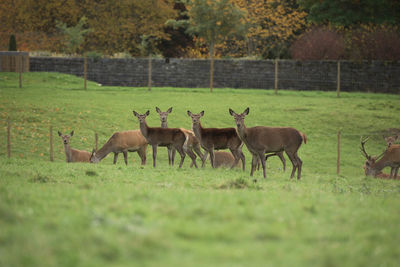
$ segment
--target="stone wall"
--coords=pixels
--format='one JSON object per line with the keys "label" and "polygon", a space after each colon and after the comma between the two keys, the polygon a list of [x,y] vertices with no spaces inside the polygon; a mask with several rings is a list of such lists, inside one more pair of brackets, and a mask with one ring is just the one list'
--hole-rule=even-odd
{"label": "stone wall", "polygon": [[[383,62],[379,61],[363,62],[341,61],[341,91],[362,91],[367,92],[400,93],[400,62]],[[278,67],[278,89],[335,91],[337,84],[337,61],[309,61],[279,60]],[[215,60],[214,88],[241,88],[274,89],[275,65],[274,60]],[[209,84],[209,61],[200,59],[152,59],[152,86],[159,87],[174,87],[207,88]],[[148,59],[109,59],[88,59],[87,74],[88,79],[106,85],[143,87],[147,86]],[[83,58],[76,58],[30,57],[30,71],[36,71],[57,72],[83,76]]]}

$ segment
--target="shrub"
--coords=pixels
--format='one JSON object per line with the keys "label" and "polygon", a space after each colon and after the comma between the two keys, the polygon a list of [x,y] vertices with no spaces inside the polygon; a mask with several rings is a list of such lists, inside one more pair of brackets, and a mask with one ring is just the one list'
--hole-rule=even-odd
{"label": "shrub", "polygon": [[344,38],[338,32],[327,27],[321,27],[317,28],[313,28],[305,33],[298,39],[294,42],[290,49],[291,55],[293,59],[302,60],[333,60],[342,59],[345,54],[345,47]]}

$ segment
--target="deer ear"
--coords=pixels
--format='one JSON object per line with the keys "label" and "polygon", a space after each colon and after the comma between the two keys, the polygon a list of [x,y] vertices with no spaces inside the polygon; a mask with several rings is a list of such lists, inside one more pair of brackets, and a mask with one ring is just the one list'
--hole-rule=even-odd
{"label": "deer ear", "polygon": [[246,109],[243,113],[243,115],[248,115],[249,113],[249,107],[247,108]]}
{"label": "deer ear", "polygon": [[62,136],[62,134],[59,130],[58,132],[58,135],[61,136]]}
{"label": "deer ear", "polygon": [[157,107],[156,106],[156,111],[157,113],[161,113],[161,110]]}
{"label": "deer ear", "polygon": [[171,107],[166,111],[169,113],[173,112],[172,111],[172,107]]}
{"label": "deer ear", "polygon": [[191,116],[192,113],[188,110],[187,111],[188,116]]}
{"label": "deer ear", "polygon": [[230,108],[229,107],[229,112],[231,116],[234,116],[235,112]]}
{"label": "deer ear", "polygon": [[74,131],[71,131],[70,136],[73,136],[74,135]]}
{"label": "deer ear", "polygon": [[204,116],[204,111],[201,111],[200,113],[201,117]]}
{"label": "deer ear", "polygon": [[134,116],[138,117],[139,114],[135,111],[133,109],[133,112]]}
{"label": "deer ear", "polygon": [[150,111],[148,109],[145,114],[147,117],[150,113]]}

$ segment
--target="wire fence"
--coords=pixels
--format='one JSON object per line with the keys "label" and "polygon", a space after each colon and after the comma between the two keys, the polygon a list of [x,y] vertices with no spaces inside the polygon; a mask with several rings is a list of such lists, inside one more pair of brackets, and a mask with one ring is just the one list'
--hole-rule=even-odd
{"label": "wire fence", "polygon": [[[373,92],[392,93],[396,94],[400,93],[400,62],[372,61],[355,62],[351,61],[306,61],[284,60],[243,60],[216,60],[214,71],[214,88],[272,89],[276,90],[311,90],[336,91],[339,97],[341,91]],[[133,58],[127,59],[107,58],[30,57],[28,63],[31,72],[56,72],[74,75],[85,78],[82,86],[86,89],[86,80],[94,81],[100,84],[114,86],[157,87],[208,88],[210,76],[210,60],[198,59],[160,59]]]}

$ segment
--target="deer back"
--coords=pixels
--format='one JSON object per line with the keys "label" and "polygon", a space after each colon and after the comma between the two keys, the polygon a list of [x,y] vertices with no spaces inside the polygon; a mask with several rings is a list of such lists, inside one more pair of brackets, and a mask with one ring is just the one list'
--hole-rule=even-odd
{"label": "deer back", "polygon": [[271,127],[257,126],[255,127],[251,127],[246,129],[242,135],[243,140],[250,149],[259,150],[264,150],[274,152],[285,150],[296,149],[302,144],[303,138],[299,131],[293,128],[289,127]]}
{"label": "deer back", "polygon": [[71,149],[71,152],[72,162],[90,162],[91,153],[87,151],[74,149]]}
{"label": "deer back", "polygon": [[183,145],[184,141],[185,143],[186,138],[183,132],[178,128],[170,128],[152,127],[148,127],[148,133],[146,138],[149,144],[157,144],[161,146],[164,146],[176,143]]}
{"label": "deer back", "polygon": [[[215,167],[231,167],[235,160],[235,159],[232,154],[232,153],[224,151],[216,151],[215,153],[214,151],[215,161]],[[235,167],[237,167],[239,166],[239,162],[238,162]]]}
{"label": "deer back", "polygon": [[213,146],[214,149],[237,148],[241,146],[242,142],[237,134],[236,129],[232,128],[202,128],[200,132],[201,134],[201,142],[202,146],[209,147]]}

